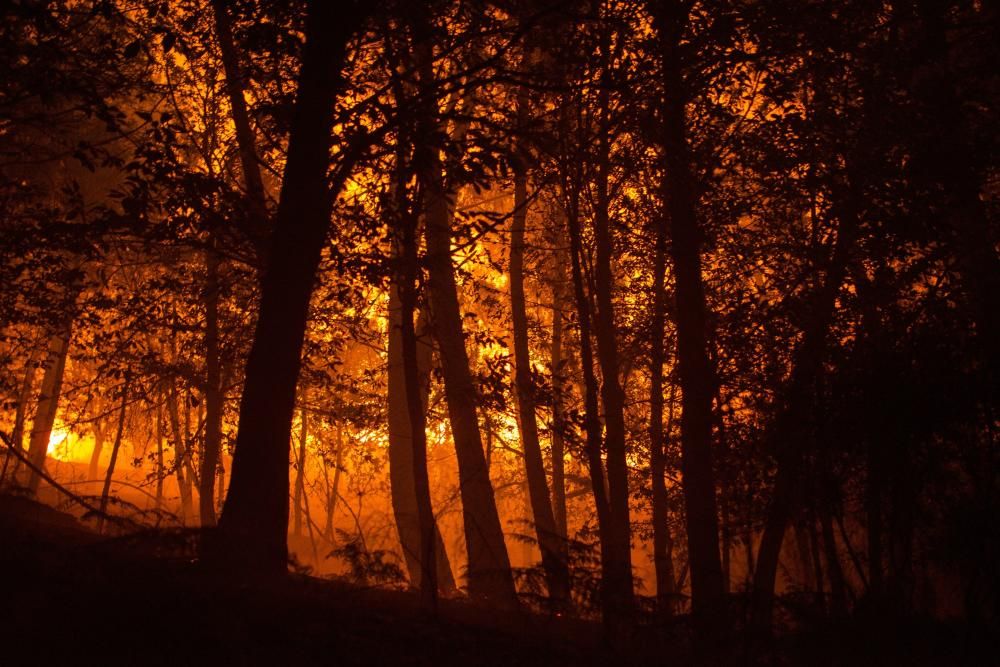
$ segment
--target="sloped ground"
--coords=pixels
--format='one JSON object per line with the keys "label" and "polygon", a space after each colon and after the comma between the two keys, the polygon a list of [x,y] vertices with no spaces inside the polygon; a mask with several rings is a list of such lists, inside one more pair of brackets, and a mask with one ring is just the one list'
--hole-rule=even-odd
{"label": "sloped ground", "polygon": [[[362,588],[344,583],[294,575],[284,581],[249,585],[202,573],[193,557],[193,532],[159,532],[112,539],[100,538],[69,515],[22,497],[0,495],[0,665],[406,665],[581,665],[677,665],[700,664],[689,657],[682,619],[671,628],[640,628],[624,649],[609,649],[597,624],[524,614],[506,616],[459,601],[445,601],[435,618],[423,612],[412,593]],[[1000,665],[1000,646],[989,636],[971,642],[966,628],[923,622],[897,623],[871,616],[833,624],[828,621],[799,631],[747,658],[744,645],[735,646],[719,664],[750,665]]]}
{"label": "sloped ground", "polygon": [[155,552],[184,552],[170,535],[104,540],[79,525],[73,517],[21,497],[0,496],[0,664],[255,665],[329,664],[334,665],[558,665],[623,664],[602,648],[598,626],[530,617],[499,617],[459,602],[446,602],[437,618],[431,618],[418,607],[414,595],[397,591],[367,590],[340,583],[304,577],[291,577],[286,581],[252,586],[205,576],[191,560],[158,556]]}

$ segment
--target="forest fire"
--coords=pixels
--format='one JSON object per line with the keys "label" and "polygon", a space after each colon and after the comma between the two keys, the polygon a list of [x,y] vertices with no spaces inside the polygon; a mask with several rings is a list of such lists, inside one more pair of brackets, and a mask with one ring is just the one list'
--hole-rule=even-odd
{"label": "forest fire", "polygon": [[[324,619],[337,619],[337,656],[350,664],[648,664],[668,656],[677,664],[942,664],[956,650],[968,663],[1000,621],[1000,446],[1000,251],[996,7],[962,0],[590,0],[366,0],[13,0],[0,21],[0,539],[0,570],[11,625],[0,638],[0,663],[22,642],[42,647],[31,663],[93,658],[41,641],[54,609],[68,605],[79,641],[125,607],[205,651],[195,662],[312,663],[333,655]],[[120,661],[135,665],[132,643],[149,631],[124,618]],[[153,662],[192,662],[158,639],[143,655]]]}

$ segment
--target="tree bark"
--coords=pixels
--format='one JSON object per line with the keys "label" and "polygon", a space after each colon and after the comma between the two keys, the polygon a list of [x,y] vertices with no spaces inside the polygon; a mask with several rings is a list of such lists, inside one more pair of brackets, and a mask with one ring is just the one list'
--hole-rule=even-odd
{"label": "tree bark", "polygon": [[686,96],[679,52],[688,17],[687,5],[660,0],[650,3],[661,48],[664,97],[663,114],[664,195],[668,223],[665,219],[671,242],[670,253],[675,281],[678,371],[682,393],[681,436],[682,469],[691,580],[692,612],[701,644],[707,647],[724,626],[725,598],[719,551],[719,534],[712,446],[712,399],[714,392],[714,374],[707,352],[706,307],[701,264],[701,233],[696,209],[695,184],[687,138]]}
{"label": "tree bark", "polygon": [[109,463],[106,473],[100,501],[100,514],[98,520],[98,532],[102,531],[109,498],[110,490],[117,459],[122,441],[128,394],[130,383],[127,377],[121,389],[121,396],[117,429]]}
{"label": "tree bark", "polygon": [[173,466],[181,502],[181,516],[182,522],[191,518],[192,514],[192,500],[190,475],[186,475],[185,471],[189,457],[186,439],[187,435],[182,430],[179,414],[178,393],[175,386],[171,386],[168,392],[167,401],[167,410],[174,441],[175,460]]}
{"label": "tree bark", "polygon": [[[673,616],[676,594],[676,583],[672,555],[673,544],[668,521],[668,498],[665,477],[666,472],[665,457],[663,367],[665,360],[666,287],[665,283],[666,261],[666,236],[664,226],[660,225],[657,231],[654,265],[653,308],[650,361],[650,432],[651,513],[653,528],[653,553],[657,598],[657,611],[664,616]],[[676,384],[671,389],[670,401],[672,406]]]}
{"label": "tree bark", "polygon": [[161,405],[156,407],[155,424],[156,452],[156,505],[157,509],[161,509],[163,504],[164,470],[164,451],[163,444],[164,434],[162,409]]}
{"label": "tree bark", "polygon": [[95,443],[91,456],[88,471],[88,480],[93,481],[97,481],[100,458],[103,451],[105,437],[104,428],[99,418],[93,422],[93,428]]}
{"label": "tree bark", "polygon": [[226,83],[226,91],[234,124],[242,171],[253,218],[250,233],[258,249],[263,249],[270,230],[266,201],[266,197],[257,155],[255,138],[250,123],[244,92],[245,84],[232,32],[231,20],[225,0],[212,0],[212,4],[217,38],[224,68]]}
{"label": "tree bark", "polygon": [[446,400],[458,459],[462,503],[469,562],[468,571],[470,593],[474,598],[489,599],[501,606],[516,607],[517,603],[509,561],[491,482],[489,478],[477,416],[476,389],[469,365],[451,255],[451,234],[448,196],[442,187],[439,160],[432,158],[430,167],[421,172],[428,194],[426,233],[428,281],[432,325],[440,355]]}
{"label": "tree bark", "polygon": [[[68,352],[70,330],[68,326],[65,331],[52,337],[49,343],[49,353],[36,410],[32,425],[28,452],[29,460],[36,469],[43,470],[51,434],[56,417]],[[30,473],[28,486],[31,494],[36,494],[41,478],[33,468]]]}
{"label": "tree bark", "polygon": [[[403,342],[401,337],[402,315],[398,288],[395,283],[389,287],[388,378],[389,466],[392,505],[404,558],[412,584],[420,590],[423,569],[419,555],[422,553],[413,460],[414,448],[413,442],[414,432],[410,425],[409,401],[403,356]],[[432,349],[425,330],[426,318],[423,313],[417,319],[416,337],[417,389],[422,411],[426,411],[429,389]],[[434,523],[436,571],[438,590],[444,594],[451,594],[457,589],[444,543],[435,519]]]}
{"label": "tree bark", "polygon": [[582,265],[583,250],[578,208],[578,191],[574,190],[566,194],[568,202],[566,214],[570,243],[571,265],[579,331],[584,401],[587,464],[598,522],[601,554],[601,587],[602,617],[605,627],[612,630],[621,620],[620,601],[613,586],[614,577],[614,558],[611,552],[612,545],[610,508],[601,452],[601,427],[599,414],[597,381],[594,372],[594,363],[591,339],[591,324],[590,301],[586,291]]}
{"label": "tree bark", "polygon": [[835,201],[835,214],[839,214],[840,226],[834,248],[823,279],[814,296],[808,313],[802,342],[793,357],[791,375],[781,393],[783,404],[779,405],[774,423],[765,437],[777,452],[777,467],[774,486],[758,553],[752,593],[752,624],[758,633],[770,632],[773,609],[774,590],[781,548],[786,528],[793,513],[801,482],[807,434],[805,427],[811,409],[814,383],[821,369],[837,296],[846,273],[848,257],[857,233],[858,221],[854,209],[841,202]]}
{"label": "tree bark", "polygon": [[623,620],[631,617],[634,604],[631,557],[628,476],[626,457],[626,432],[624,416],[624,395],[619,376],[619,360],[613,299],[614,274],[611,265],[614,252],[609,216],[610,124],[610,28],[602,27],[600,36],[601,70],[598,117],[596,196],[593,221],[596,252],[594,286],[597,306],[594,319],[594,327],[602,379],[601,395],[604,412],[606,462],[609,496],[610,541],[608,554],[611,559],[607,573],[611,577],[606,583],[615,614]]}
{"label": "tree bark", "polygon": [[[528,317],[525,302],[524,274],[525,232],[527,213],[527,175],[525,162],[528,157],[523,149],[514,171],[514,206],[511,229],[509,278],[514,348],[514,368],[519,430],[523,450],[529,502],[550,597],[557,607],[564,606],[569,598],[569,573],[567,568],[565,542],[560,538],[554,518],[539,437],[536,416],[536,406],[529,351]],[[527,96],[522,93],[518,95],[518,114],[522,126],[526,122]]]}
{"label": "tree bark", "polygon": [[261,303],[253,343],[247,364],[229,492],[213,544],[206,543],[208,559],[249,573],[283,575],[287,572],[288,480],[289,439],[310,298],[329,224],[333,196],[327,183],[334,105],[343,85],[342,73],[349,41],[362,19],[362,11],[352,2],[313,1],[308,4],[304,46],[284,177],[267,266],[261,285]]}
{"label": "tree bark", "polygon": [[552,381],[552,407],[551,452],[553,514],[557,534],[562,541],[568,540],[565,475],[565,453],[564,430],[567,425],[563,407],[563,325],[562,303],[565,274],[563,266],[557,254],[556,261],[556,274],[552,282],[552,334],[550,352],[550,365]]}
{"label": "tree bark", "polygon": [[435,137],[439,132],[439,124],[428,18],[422,9],[416,16],[420,77],[426,100],[420,133],[416,140],[415,168],[424,196],[427,283],[432,329],[438,345],[450,422],[457,455],[468,561],[468,584],[471,597],[506,608],[517,608],[518,604],[507,550],[486,462],[477,414],[477,394],[465,345],[463,323],[451,254],[452,193],[448,191],[443,178],[443,164]]}
{"label": "tree bark", "polygon": [[[300,409],[300,419],[301,419],[298,451],[295,460],[296,471],[294,487],[293,514],[293,534],[297,537],[301,536],[302,518],[302,505],[304,493],[304,475],[306,455],[306,445],[308,433],[308,420],[305,405]],[[305,398],[303,392],[302,400],[304,404]]]}
{"label": "tree bark", "polygon": [[24,449],[24,431],[28,404],[37,373],[37,366],[33,355],[27,362],[22,383],[19,391],[14,423],[12,431],[12,440],[19,449]]}
{"label": "tree bark", "polygon": [[221,380],[221,366],[219,332],[219,312],[220,290],[219,280],[220,262],[215,250],[213,238],[205,252],[206,278],[204,301],[206,315],[205,332],[205,360],[206,364],[205,387],[205,431],[199,481],[199,503],[201,526],[214,526],[216,522],[215,503],[215,485],[222,444],[222,418],[224,397]]}

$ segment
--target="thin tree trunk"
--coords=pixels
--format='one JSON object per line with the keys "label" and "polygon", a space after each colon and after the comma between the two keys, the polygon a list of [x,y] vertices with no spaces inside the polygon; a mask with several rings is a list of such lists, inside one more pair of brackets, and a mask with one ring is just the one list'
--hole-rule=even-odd
{"label": "thin tree trunk", "polygon": [[414,324],[414,319],[420,270],[417,253],[417,223],[415,217],[407,215],[400,220],[401,269],[399,273],[400,340],[407,420],[409,427],[410,456],[418,533],[419,577],[417,583],[423,603],[433,611],[437,606],[439,560],[436,556],[439,537],[431,503],[427,458],[426,424],[425,420],[426,400],[421,391],[422,382],[417,334]]}
{"label": "thin tree trunk", "polygon": [[186,442],[186,436],[182,431],[179,415],[178,394],[175,386],[171,386],[168,392],[167,401],[167,410],[173,436],[175,454],[174,469],[181,501],[181,516],[182,522],[190,519],[192,515],[192,503],[191,484],[189,476],[185,475],[186,461],[188,457]]}
{"label": "thin tree trunk", "polygon": [[163,443],[164,435],[162,407],[157,405],[155,419],[156,457],[156,509],[161,509],[163,504],[164,470],[164,452]]}
{"label": "thin tree trunk", "polygon": [[[473,597],[493,600],[501,606],[516,607],[517,603],[509,561],[485,459],[476,410],[476,390],[469,366],[451,257],[451,234],[447,199],[445,193],[432,186],[426,228],[429,276],[428,284],[433,328],[439,349],[450,421],[458,458],[460,482],[469,562],[469,588]],[[440,177],[430,176],[429,180],[440,185]]]}
{"label": "thin tree trunk", "polygon": [[[657,230],[654,262],[653,307],[650,360],[650,424],[651,515],[653,526],[653,555],[656,584],[658,613],[667,616],[673,616],[676,593],[674,568],[672,557],[672,538],[668,522],[668,499],[665,478],[665,455],[663,369],[665,361],[665,334],[666,290],[665,282],[666,260],[666,235],[662,225]],[[672,409],[677,384],[672,382],[669,401]]]}
{"label": "thin tree trunk", "polygon": [[[48,358],[30,436],[28,455],[33,466],[39,470],[43,470],[53,426],[56,417],[68,352],[70,333],[68,328],[64,332],[50,338]],[[28,486],[31,494],[36,494],[41,478],[33,468],[30,473]]]}
{"label": "thin tree trunk", "polygon": [[701,233],[696,209],[695,184],[688,142],[685,84],[679,52],[688,19],[687,4],[658,1],[650,3],[659,36],[662,60],[662,80],[666,96],[663,108],[663,131],[665,220],[671,241],[670,254],[675,281],[678,368],[682,393],[681,436],[682,469],[691,580],[692,611],[700,646],[713,651],[712,641],[725,627],[725,594],[719,551],[719,534],[712,446],[712,401],[715,377],[707,351],[706,318],[707,309],[702,278],[701,253]]}
{"label": "thin tree trunk", "polygon": [[[300,420],[301,418],[298,452],[296,456],[296,472],[294,486],[293,515],[293,534],[297,537],[301,537],[302,519],[302,506],[304,491],[304,475],[306,455],[306,445],[308,433],[308,421],[306,408],[304,404],[300,410]],[[304,391],[301,400],[305,402]]]}
{"label": "thin tree trunk", "polygon": [[[528,159],[522,146],[521,155],[514,169],[514,208],[511,225],[509,278],[514,348],[514,370],[519,429],[524,456],[528,498],[550,597],[557,607],[564,606],[569,598],[569,575],[566,560],[565,543],[559,536],[553,514],[537,426],[535,400],[529,349],[528,321],[525,299],[524,273],[525,229],[527,214],[527,174],[524,162]],[[522,91],[518,96],[518,114],[522,126],[527,122],[527,97]]]}
{"label": "thin tree trunk", "polygon": [[816,591],[817,587],[814,576],[814,567],[810,551],[809,538],[802,521],[798,521],[793,524],[793,531],[794,541],[800,572],[801,570],[803,589],[810,591]]}
{"label": "thin tree trunk", "polygon": [[101,496],[100,507],[100,514],[98,520],[98,532],[102,532],[109,498],[111,484],[113,477],[117,459],[122,440],[129,387],[129,381],[127,378],[122,386],[118,422],[116,436],[113,444],[110,461],[107,469]]}
{"label": "thin tree trunk", "polygon": [[758,633],[770,632],[773,608],[774,590],[782,541],[798,495],[803,469],[805,435],[802,428],[809,416],[814,382],[821,369],[829,329],[838,292],[845,276],[848,253],[852,247],[857,230],[857,219],[851,210],[840,209],[843,215],[836,244],[825,277],[816,293],[807,319],[802,343],[794,355],[791,375],[782,393],[785,402],[779,409],[774,425],[765,437],[777,450],[777,472],[757,559],[752,604],[753,625]]}
{"label": "thin tree trunk", "polygon": [[[27,359],[23,380],[18,394],[11,439],[17,449],[24,451],[24,430],[28,405],[37,372],[34,355],[32,355]],[[11,476],[16,482],[21,460],[13,456],[8,452],[4,455],[4,463],[2,473],[0,473],[0,486],[4,483],[7,478],[8,468],[13,457],[14,465]]]}
{"label": "thin tree trunk", "polygon": [[614,576],[612,572],[614,557],[609,553],[613,539],[610,533],[610,510],[601,452],[601,427],[599,414],[597,381],[594,372],[594,363],[591,339],[591,325],[590,302],[586,292],[582,267],[583,250],[578,209],[578,190],[568,192],[567,220],[571,249],[571,265],[579,331],[581,362],[584,390],[585,427],[587,464],[595,503],[600,541],[602,574],[601,581],[602,617],[606,628],[613,629],[620,619],[618,606],[612,586]]}
{"label": "thin tree trunk", "polygon": [[[413,462],[413,431],[410,425],[408,398],[403,357],[403,342],[401,338],[401,307],[398,288],[394,282],[390,287],[389,301],[388,362],[388,401],[390,480],[392,505],[404,558],[411,581],[419,589],[422,568],[419,556],[422,552],[419,542],[420,533]],[[427,406],[432,358],[432,348],[426,332],[426,310],[417,319],[417,346],[418,396],[425,412]],[[447,551],[435,520],[435,552],[438,588],[441,593],[450,594],[457,590]]]}
{"label": "thin tree trunk", "polygon": [[631,617],[634,604],[631,558],[628,471],[626,459],[626,432],[624,416],[624,395],[619,376],[619,360],[613,298],[614,275],[611,264],[614,251],[609,218],[610,124],[610,28],[601,28],[600,47],[602,66],[599,93],[596,192],[593,221],[596,252],[594,286],[597,307],[594,322],[598,361],[602,374],[601,395],[604,411],[606,465],[609,494],[610,543],[608,553],[611,560],[607,573],[610,598],[615,613],[622,621]]}
{"label": "thin tree trunk", "polygon": [[215,540],[205,542],[207,557],[222,566],[259,574],[284,575],[287,571],[287,538],[289,494],[288,464],[290,432],[310,298],[329,224],[333,196],[341,189],[342,177],[331,194],[327,181],[335,101],[343,85],[342,70],[349,40],[362,21],[361,10],[353,3],[312,0],[308,5],[298,92],[289,136],[288,155],[266,272],[261,282],[261,301],[253,345],[248,358],[230,486]]}
{"label": "thin tree trunk", "polygon": [[215,491],[216,475],[221,453],[222,435],[223,392],[221,384],[221,365],[219,336],[220,262],[214,247],[214,237],[205,253],[207,276],[204,297],[204,304],[206,313],[205,344],[206,373],[205,380],[205,431],[199,483],[199,510],[201,526],[214,526],[216,522],[215,505]]}
{"label": "thin tree trunk", "polygon": [[18,393],[18,400],[15,415],[15,419],[12,431],[12,439],[16,447],[23,450],[24,446],[24,434],[27,410],[28,404],[37,373],[37,366],[33,355],[28,359],[21,387]]}
{"label": "thin tree trunk", "polygon": [[563,406],[563,356],[562,352],[563,330],[562,298],[565,275],[563,266],[557,255],[556,262],[556,274],[552,284],[552,335],[550,351],[550,365],[552,377],[552,414],[551,449],[553,517],[559,538],[564,541],[568,539],[565,476],[565,451],[564,432],[566,421]]}
{"label": "thin tree trunk", "polygon": [[831,598],[831,613],[838,617],[844,617],[847,612],[847,587],[837,548],[831,513],[826,503],[827,498],[820,498],[818,512],[825,557],[827,565],[826,569],[830,584]]}
{"label": "thin tree trunk", "polygon": [[233,120],[244,181],[253,216],[251,234],[258,247],[263,251],[269,231],[269,224],[265,193],[259,165],[254,134],[251,127],[244,93],[245,85],[237,51],[235,47],[230,18],[225,0],[212,0],[216,33],[226,77],[226,90],[230,106],[230,112]]}
{"label": "thin tree trunk", "polygon": [[815,517],[810,514],[805,524],[810,546],[813,565],[814,588],[817,605],[820,609],[825,609],[825,578],[820,549],[819,538],[815,526]]}
{"label": "thin tree trunk", "polygon": [[334,524],[333,520],[339,496],[339,486],[340,482],[343,452],[344,447],[342,430],[339,423],[335,428],[337,446],[334,465],[335,469],[333,483],[328,499],[328,504],[326,522],[326,530],[328,539],[331,543],[335,542],[333,526]]}

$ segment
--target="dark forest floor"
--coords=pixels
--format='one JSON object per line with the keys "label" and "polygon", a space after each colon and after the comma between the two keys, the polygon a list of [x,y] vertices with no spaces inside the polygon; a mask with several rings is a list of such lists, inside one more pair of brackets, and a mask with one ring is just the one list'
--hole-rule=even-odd
{"label": "dark forest floor", "polygon": [[[625,650],[609,649],[597,624],[527,615],[505,616],[459,601],[445,601],[435,618],[424,612],[409,592],[361,588],[341,582],[291,575],[285,581],[250,585],[204,573],[192,559],[178,556],[190,550],[181,535],[156,534],[102,540],[69,515],[20,497],[0,496],[0,665],[152,665],[450,665],[697,665],[690,657],[682,620],[671,628],[640,628]],[[723,662],[733,664],[816,665],[1000,665],[1000,653],[988,653],[989,642],[968,643],[962,629],[934,624],[888,624],[869,620],[794,633],[751,658],[733,656]]]}

